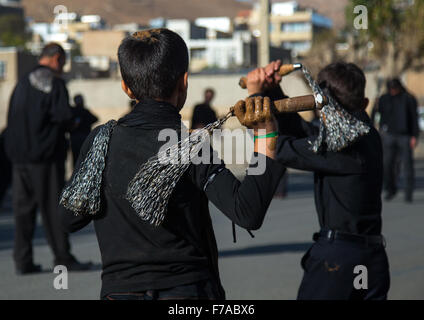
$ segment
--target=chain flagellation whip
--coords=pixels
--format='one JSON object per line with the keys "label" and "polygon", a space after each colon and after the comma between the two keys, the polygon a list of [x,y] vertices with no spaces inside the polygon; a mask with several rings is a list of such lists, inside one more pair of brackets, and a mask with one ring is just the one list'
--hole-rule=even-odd
{"label": "chain flagellation whip", "polygon": [[311,75],[308,69],[303,65],[302,70],[304,75],[316,98],[320,96],[324,96],[327,97],[328,101],[320,111],[320,127],[318,137],[314,142],[309,142],[312,146],[312,150],[316,153],[322,150],[325,141],[325,146],[328,151],[337,152],[345,148],[362,136],[368,134],[370,130],[370,126],[362,121],[359,120],[339,105],[329,92],[324,92]]}
{"label": "chain flagellation whip", "polygon": [[[126,197],[135,211],[142,220],[149,222],[155,226],[161,225],[164,220],[169,200],[176,185],[191,164],[191,159],[195,158],[213,130],[220,128],[230,117],[234,116],[234,107],[232,107],[228,113],[221,119],[208,125],[202,129],[196,130],[191,135],[165,150],[160,152],[146,162],[141,165],[139,170],[129,185]],[[296,112],[316,109],[324,107],[328,100],[324,95],[317,93],[315,96],[311,95],[284,99],[276,101],[273,104],[277,112]],[[183,159],[187,161],[180,161]]]}

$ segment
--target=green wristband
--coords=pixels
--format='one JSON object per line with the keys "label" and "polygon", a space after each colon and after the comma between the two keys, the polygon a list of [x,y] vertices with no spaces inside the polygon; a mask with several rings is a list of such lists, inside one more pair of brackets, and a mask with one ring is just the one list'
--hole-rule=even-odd
{"label": "green wristband", "polygon": [[278,135],[280,134],[276,131],[269,133],[265,135],[258,136],[254,136],[254,143],[257,139],[272,138],[280,136]]}

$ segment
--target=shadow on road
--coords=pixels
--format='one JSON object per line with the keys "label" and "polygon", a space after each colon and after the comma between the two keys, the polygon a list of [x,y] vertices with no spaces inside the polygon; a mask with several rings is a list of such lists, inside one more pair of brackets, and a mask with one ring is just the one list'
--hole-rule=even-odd
{"label": "shadow on road", "polygon": [[312,244],[311,242],[307,242],[303,243],[292,243],[276,244],[257,246],[240,249],[224,250],[219,252],[219,255],[221,258],[237,256],[254,255],[260,255],[275,254],[293,252],[303,252],[307,251]]}

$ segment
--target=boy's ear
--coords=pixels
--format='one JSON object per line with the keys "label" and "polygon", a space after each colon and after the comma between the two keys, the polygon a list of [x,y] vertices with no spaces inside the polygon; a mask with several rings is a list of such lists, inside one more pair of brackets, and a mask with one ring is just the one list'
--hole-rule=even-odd
{"label": "boy's ear", "polygon": [[368,108],[369,103],[369,99],[368,98],[364,98],[362,110],[366,110],[367,106]]}
{"label": "boy's ear", "polygon": [[183,90],[187,90],[188,88],[188,72],[186,72],[183,76],[182,84],[182,88]]}
{"label": "boy's ear", "polygon": [[136,98],[129,87],[128,87],[124,81],[125,80],[121,80],[121,86],[123,91],[127,94],[130,99],[135,100],[136,100]]}

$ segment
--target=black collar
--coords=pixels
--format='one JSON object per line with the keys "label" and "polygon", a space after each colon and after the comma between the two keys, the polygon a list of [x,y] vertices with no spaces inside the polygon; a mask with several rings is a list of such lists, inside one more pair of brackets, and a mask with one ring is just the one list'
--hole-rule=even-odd
{"label": "black collar", "polygon": [[177,108],[168,102],[153,100],[154,99],[145,98],[135,105],[132,111],[118,121],[118,124],[129,127],[135,127],[142,126],[145,128],[153,129],[174,128],[176,129],[181,127],[181,116]]}

